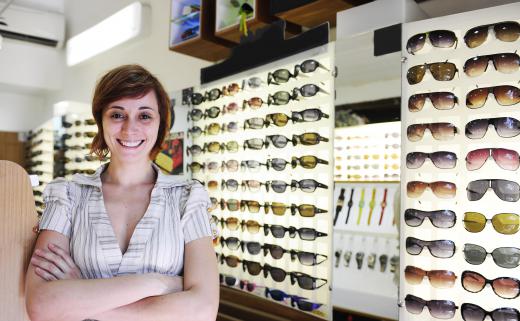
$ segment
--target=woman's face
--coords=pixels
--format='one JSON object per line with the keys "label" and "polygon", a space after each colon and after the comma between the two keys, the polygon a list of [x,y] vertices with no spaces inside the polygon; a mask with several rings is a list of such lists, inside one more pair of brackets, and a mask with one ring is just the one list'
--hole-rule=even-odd
{"label": "woman's face", "polygon": [[103,128],[105,141],[111,153],[111,158],[123,161],[149,160],[149,155],[157,139],[158,131],[160,123],[160,118],[156,96],[154,92],[150,91],[141,98],[124,98],[109,104],[103,114],[102,124]]}

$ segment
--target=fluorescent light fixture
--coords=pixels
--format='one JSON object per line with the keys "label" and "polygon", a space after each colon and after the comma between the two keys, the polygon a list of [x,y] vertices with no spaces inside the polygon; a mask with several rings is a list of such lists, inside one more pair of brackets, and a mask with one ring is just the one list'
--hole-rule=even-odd
{"label": "fluorescent light fixture", "polygon": [[72,66],[108,50],[143,34],[146,23],[147,10],[150,9],[139,2],[134,2],[126,7],[97,24],[81,33],[71,38],[67,41],[66,48],[67,65]]}

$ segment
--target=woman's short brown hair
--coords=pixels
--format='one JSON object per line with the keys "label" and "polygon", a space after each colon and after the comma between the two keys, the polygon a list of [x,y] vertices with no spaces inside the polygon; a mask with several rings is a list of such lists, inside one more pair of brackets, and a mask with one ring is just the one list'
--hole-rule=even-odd
{"label": "woman's short brown hair", "polygon": [[171,119],[170,100],[166,92],[160,82],[148,71],[140,65],[132,64],[118,67],[111,70],[102,77],[98,82],[95,89],[92,104],[92,113],[98,128],[98,132],[93,141],[90,153],[97,155],[100,159],[108,156],[109,150],[104,138],[102,120],[103,112],[109,104],[115,101],[126,98],[140,98],[144,96],[152,90],[156,96],[160,118],[160,123],[156,142],[150,153],[150,159],[155,159],[156,155],[160,152],[161,146],[169,131]]}

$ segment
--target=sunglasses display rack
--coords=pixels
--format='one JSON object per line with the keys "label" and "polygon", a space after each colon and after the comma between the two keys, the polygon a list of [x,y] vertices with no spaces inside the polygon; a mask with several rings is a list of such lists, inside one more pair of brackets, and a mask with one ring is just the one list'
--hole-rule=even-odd
{"label": "sunglasses display rack", "polygon": [[[332,305],[351,311],[356,311],[361,313],[393,319],[397,318],[395,303],[397,299],[397,290],[396,273],[399,261],[399,239],[398,230],[394,213],[394,201],[399,190],[398,183],[340,183],[336,182],[334,192],[335,209],[334,218],[334,259],[333,276],[334,282],[332,296]],[[378,305],[372,304],[377,299]]]}
{"label": "sunglasses display rack", "polygon": [[39,215],[43,212],[43,201],[42,194],[46,184],[50,182],[53,178],[53,174],[54,156],[53,152],[54,148],[54,134],[52,121],[48,121],[37,128],[28,132],[26,136],[27,140],[25,144],[25,150],[26,156],[25,167],[29,175],[36,175],[39,181],[39,185],[33,188],[33,192],[35,200],[36,209]]}
{"label": "sunglasses display rack", "polygon": [[518,50],[520,46],[520,3],[405,24],[403,28],[403,48],[402,113],[403,139],[402,190],[400,292],[399,320],[407,321],[448,319],[469,321],[498,320],[520,320],[519,290],[520,286],[520,248],[518,240],[520,185],[519,157],[520,145],[520,76]]}
{"label": "sunglasses display rack", "polygon": [[334,139],[335,158],[334,181],[399,181],[400,167],[401,122],[389,122],[387,123],[381,123],[350,127],[336,128]]}
{"label": "sunglasses display rack", "polygon": [[214,82],[196,90],[191,99],[193,105],[188,113],[192,123],[188,133],[188,167],[194,178],[204,183],[213,202],[211,213],[220,230],[220,238],[215,241],[224,286],[237,283],[235,287],[326,319],[332,319],[332,308],[330,304],[331,271],[332,261],[331,226],[333,174],[332,168],[334,115],[333,45],[326,45]]}
{"label": "sunglasses display rack", "polygon": [[64,162],[64,172],[58,174],[58,176],[62,176],[70,178],[74,173],[93,174],[98,167],[102,164],[95,155],[89,155],[90,148],[93,138],[97,132],[97,127],[95,122],[91,115],[86,113],[67,113],[63,118],[62,125],[65,129],[64,133],[62,137],[64,153],[64,157],[60,161]]}

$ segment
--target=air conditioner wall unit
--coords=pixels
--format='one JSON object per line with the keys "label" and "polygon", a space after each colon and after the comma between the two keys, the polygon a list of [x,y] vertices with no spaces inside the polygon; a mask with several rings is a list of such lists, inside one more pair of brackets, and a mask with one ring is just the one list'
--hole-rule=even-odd
{"label": "air conditioner wall unit", "polygon": [[63,14],[48,12],[12,5],[7,8],[0,18],[0,34],[5,38],[12,39],[59,48],[63,47],[65,32],[65,19]]}

